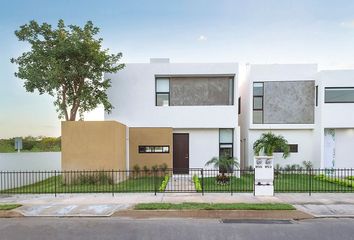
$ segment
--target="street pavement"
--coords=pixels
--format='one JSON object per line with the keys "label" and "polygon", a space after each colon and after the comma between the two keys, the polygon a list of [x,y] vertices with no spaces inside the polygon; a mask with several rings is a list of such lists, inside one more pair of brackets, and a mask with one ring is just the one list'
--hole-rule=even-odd
{"label": "street pavement", "polygon": [[22,218],[0,219],[0,240],[18,240],[22,239],[31,240],[65,240],[69,239],[73,240],[80,239],[88,240],[95,239],[105,240],[112,239],[146,240],[150,239],[159,240],[181,239],[185,240],[194,239],[212,240],[219,239],[227,240],[229,239],[270,240],[293,240],[297,239],[316,240],[352,240],[354,235],[354,219],[317,219],[295,222],[297,221],[251,221],[243,220],[235,222],[231,220],[224,220],[225,223],[219,220],[183,219],[170,219],[138,220],[124,219],[112,217],[108,218],[30,218]]}
{"label": "street pavement", "polygon": [[354,217],[354,193],[316,193],[311,195],[299,193],[276,194],[275,196],[265,197],[255,196],[251,193],[234,193],[233,195],[222,193],[207,193],[203,196],[197,193],[173,193],[157,194],[156,196],[152,193],[120,193],[113,196],[110,194],[61,194],[56,197],[53,195],[11,195],[13,196],[0,195],[0,203],[18,203],[24,206],[16,210],[26,216],[108,216],[112,215],[114,211],[127,209],[138,203],[161,202],[169,202],[173,203],[190,202],[225,203],[233,203],[237,202],[252,203],[272,202],[277,203],[281,202],[293,204],[297,209],[318,217]]}

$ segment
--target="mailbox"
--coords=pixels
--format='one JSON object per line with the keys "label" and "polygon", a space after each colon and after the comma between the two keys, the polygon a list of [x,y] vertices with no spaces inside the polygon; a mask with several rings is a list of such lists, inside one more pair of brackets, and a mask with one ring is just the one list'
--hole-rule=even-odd
{"label": "mailbox", "polygon": [[254,158],[255,178],[255,195],[258,196],[273,196],[274,194],[274,189],[273,182],[274,178],[273,157],[265,156],[258,156]]}

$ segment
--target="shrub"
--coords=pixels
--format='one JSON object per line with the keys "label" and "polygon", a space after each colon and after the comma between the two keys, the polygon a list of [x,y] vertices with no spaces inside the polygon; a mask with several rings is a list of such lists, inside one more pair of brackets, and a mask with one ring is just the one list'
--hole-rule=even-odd
{"label": "shrub", "polygon": [[201,192],[202,191],[202,187],[198,176],[196,175],[193,176],[193,180],[195,187],[195,188],[197,192]]}
{"label": "shrub", "polygon": [[305,169],[308,170],[312,168],[313,168],[313,163],[310,161],[303,161],[302,163]]}
{"label": "shrub", "polygon": [[109,184],[113,184],[113,180],[109,173],[102,171],[101,171],[97,173],[99,174],[89,172],[84,174],[81,174],[75,179],[74,184],[85,185],[92,185],[99,184],[104,185]]}
{"label": "shrub", "polygon": [[225,175],[220,174],[222,175],[217,175],[216,179],[216,183],[220,185],[225,185],[229,183],[230,181],[230,177]]}
{"label": "shrub", "polygon": [[153,172],[157,172],[158,170],[158,165],[153,165],[151,168],[151,169]]}
{"label": "shrub", "polygon": [[149,168],[145,165],[144,167],[143,165],[143,171],[145,176],[149,175],[149,171],[150,172]]}
{"label": "shrub", "polygon": [[162,163],[164,164],[159,165],[159,169],[161,170],[164,175],[167,170],[168,166],[166,163]]}
{"label": "shrub", "polygon": [[166,188],[169,181],[169,175],[165,175],[164,179],[161,184],[159,188],[159,191],[165,191]]}

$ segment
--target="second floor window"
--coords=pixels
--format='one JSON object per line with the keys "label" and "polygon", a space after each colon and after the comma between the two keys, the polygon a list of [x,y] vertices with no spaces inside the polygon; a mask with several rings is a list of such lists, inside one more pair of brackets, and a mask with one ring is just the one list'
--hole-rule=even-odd
{"label": "second floor window", "polygon": [[354,103],[354,87],[326,87],[325,90],[325,103]]}
{"label": "second floor window", "polygon": [[169,106],[170,104],[170,82],[169,78],[157,78],[156,81],[156,96],[155,100],[156,106]]}
{"label": "second floor window", "polygon": [[263,122],[263,114],[264,96],[264,83],[262,82],[254,82],[253,85],[253,123],[256,124],[262,124]]}

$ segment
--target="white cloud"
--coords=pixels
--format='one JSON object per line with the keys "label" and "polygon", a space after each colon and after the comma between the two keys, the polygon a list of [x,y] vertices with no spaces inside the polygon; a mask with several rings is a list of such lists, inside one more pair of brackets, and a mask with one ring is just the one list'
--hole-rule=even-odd
{"label": "white cloud", "polygon": [[349,28],[354,28],[354,20],[350,20],[352,21],[345,21],[340,23],[341,28],[342,27]]}
{"label": "white cloud", "polygon": [[207,41],[207,37],[203,35],[201,35],[198,37],[198,41]]}

